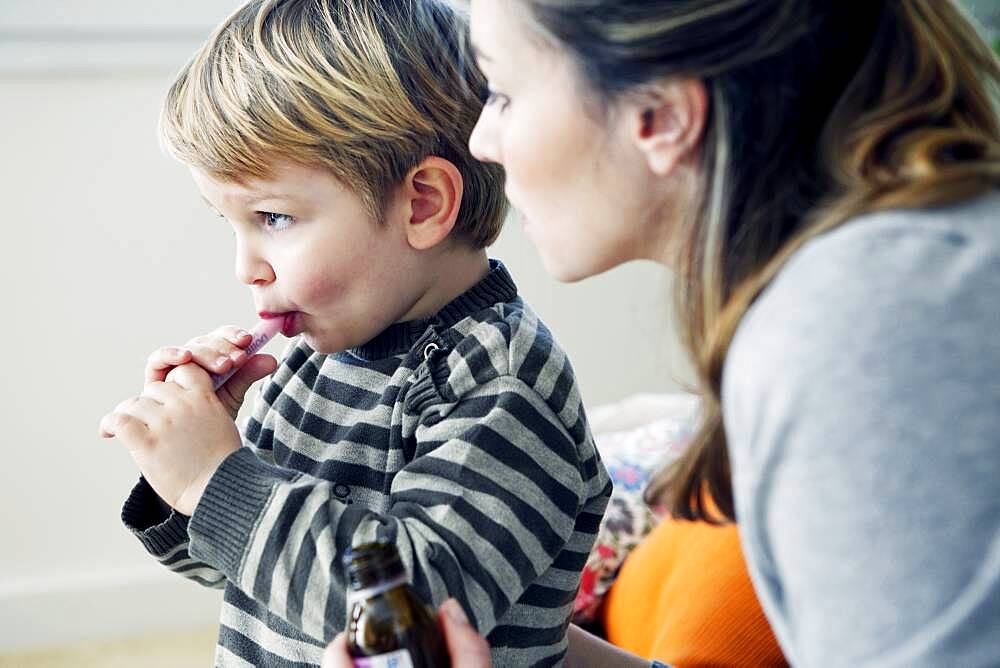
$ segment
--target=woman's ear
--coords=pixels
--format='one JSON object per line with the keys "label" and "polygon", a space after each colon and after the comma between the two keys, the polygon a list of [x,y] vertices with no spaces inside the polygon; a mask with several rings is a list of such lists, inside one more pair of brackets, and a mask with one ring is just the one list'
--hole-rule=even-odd
{"label": "woman's ear", "polygon": [[662,176],[671,173],[676,165],[695,152],[703,135],[708,107],[708,96],[703,81],[696,79],[667,79],[644,89],[639,99],[630,105],[633,117],[632,134],[637,146],[645,157],[649,168],[655,175]]}
{"label": "woman's ear", "polygon": [[425,159],[408,173],[401,187],[402,213],[406,228],[406,237],[411,247],[417,250],[426,250],[437,245],[449,235],[456,223],[463,195],[463,179],[456,166],[443,158],[433,156]]}

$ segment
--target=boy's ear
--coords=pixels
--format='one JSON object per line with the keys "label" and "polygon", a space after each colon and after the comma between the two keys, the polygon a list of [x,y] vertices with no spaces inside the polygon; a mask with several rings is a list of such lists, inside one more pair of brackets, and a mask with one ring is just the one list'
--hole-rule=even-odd
{"label": "boy's ear", "polygon": [[668,79],[652,85],[645,89],[633,108],[632,136],[652,172],[658,176],[669,175],[678,163],[691,155],[697,148],[703,135],[708,107],[708,95],[703,82],[697,79]]}
{"label": "boy's ear", "polygon": [[433,247],[448,237],[456,223],[464,191],[462,176],[453,163],[442,158],[433,156],[425,159],[408,173],[401,187],[403,214],[406,219],[406,233],[410,246],[417,250],[425,250]]}

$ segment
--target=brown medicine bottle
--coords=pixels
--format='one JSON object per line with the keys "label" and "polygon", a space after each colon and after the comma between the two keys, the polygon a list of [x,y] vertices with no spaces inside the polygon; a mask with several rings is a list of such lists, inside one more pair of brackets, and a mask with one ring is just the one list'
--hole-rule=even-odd
{"label": "brown medicine bottle", "polygon": [[344,556],[348,581],[347,602],[347,644],[356,668],[450,668],[450,661],[445,642],[434,613],[420,599],[411,586],[401,559],[393,543],[379,542],[352,547]]}

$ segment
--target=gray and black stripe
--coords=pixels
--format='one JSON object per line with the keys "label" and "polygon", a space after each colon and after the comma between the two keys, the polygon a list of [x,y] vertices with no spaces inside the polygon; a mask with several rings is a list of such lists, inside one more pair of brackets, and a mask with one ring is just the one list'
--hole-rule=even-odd
{"label": "gray and black stripe", "polygon": [[496,666],[559,665],[566,650],[565,632],[582,569],[594,541],[612,486],[590,435],[574,376],[566,355],[518,293],[506,269],[494,260],[486,278],[430,319],[393,325],[366,345],[334,355],[317,354],[301,341],[295,341],[262,392],[244,431],[245,448],[229,457],[218,470],[192,518],[160,516],[151,490],[141,481],[126,504],[122,517],[163,565],[206,586],[225,586],[217,666],[317,666],[326,643],[344,626],[346,601],[340,557],[346,547],[378,538],[395,541],[418,590],[434,605],[455,596],[491,644]]}

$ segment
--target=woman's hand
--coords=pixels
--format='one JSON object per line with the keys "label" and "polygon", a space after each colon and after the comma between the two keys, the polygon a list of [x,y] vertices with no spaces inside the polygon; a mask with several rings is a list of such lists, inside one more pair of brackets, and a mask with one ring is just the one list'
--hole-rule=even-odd
{"label": "woman's hand", "polygon": [[[491,668],[490,648],[485,639],[472,627],[458,602],[450,598],[442,604],[438,613],[438,621],[444,633],[453,668]],[[323,656],[322,668],[353,668],[353,663],[348,653],[345,634],[340,633],[327,648]]]}

